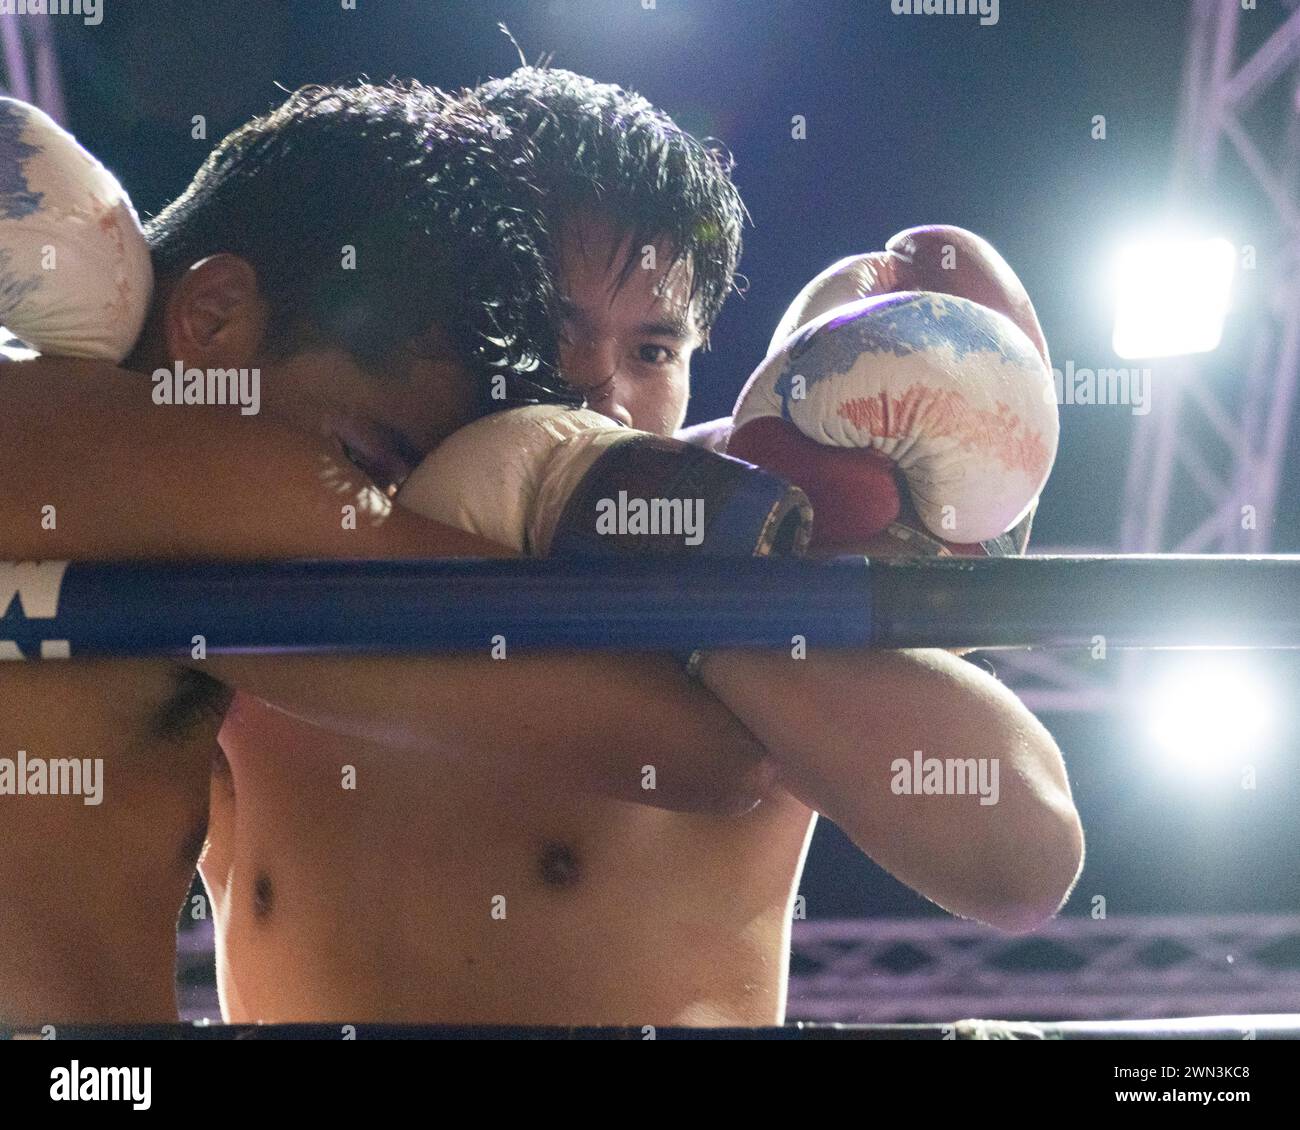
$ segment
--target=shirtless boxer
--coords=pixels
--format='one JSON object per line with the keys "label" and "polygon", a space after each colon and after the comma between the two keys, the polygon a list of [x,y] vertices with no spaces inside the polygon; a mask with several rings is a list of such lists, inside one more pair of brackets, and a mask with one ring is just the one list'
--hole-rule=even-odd
{"label": "shirtless boxer", "polygon": [[[443,556],[503,554],[508,550],[394,508],[352,461],[366,462],[386,486],[392,450],[425,450],[477,412],[494,373],[521,397],[536,393],[535,348],[548,337],[547,285],[530,187],[491,119],[468,102],[452,105],[431,89],[363,87],[302,92],[224,140],[183,197],[152,225],[153,265],[126,198],[109,175],[36,110],[0,100],[0,321],[45,355],[0,368],[0,560]],[[214,657],[191,663],[157,661],[6,663],[0,671],[0,754],[11,773],[0,796],[0,1025],[174,1020],[175,923],[207,830],[209,787],[217,734],[233,688],[248,690],[286,709],[406,745],[413,762],[452,748],[482,766],[538,760],[562,775],[576,758],[584,778],[631,793],[647,760],[660,767],[657,802],[724,812],[751,806],[764,773],[759,745],[711,696],[663,656],[551,656],[496,665],[488,657],[340,659]],[[149,372],[178,360],[202,369],[260,367],[261,413],[244,416],[236,406],[155,405]],[[15,794],[11,772],[21,750],[28,759],[102,758],[101,796]],[[12,634],[23,619],[12,566],[0,564],[0,656],[32,656]],[[515,710],[525,702],[548,702],[550,717]],[[339,271],[345,246],[355,248],[356,271]],[[353,530],[342,519],[350,503],[361,515]],[[129,368],[118,367],[145,323]]]}
{"label": "shirtless boxer", "polygon": [[[676,813],[603,797],[551,777],[395,758],[385,746],[336,738],[241,696],[221,734],[231,771],[214,781],[210,841],[200,867],[217,906],[219,980],[225,1017],[240,1021],[365,1020],[490,1023],[748,1025],[783,1019],[791,908],[816,810],[829,814],[875,859],[944,906],[1010,930],[1027,930],[1056,911],[1077,873],[1083,845],[1058,752],[1041,725],[993,678],[943,652],[813,654],[798,663],[785,654],[729,652],[708,656],[701,672],[782,764],[783,781],[740,817]],[[561,71],[522,71],[477,93],[537,144],[550,224],[557,231],[563,371],[606,416],[666,435],[681,427],[689,389],[689,361],[722,306],[738,256],[742,207],[723,167],[641,99]],[[897,797],[888,792],[889,762],[920,747],[930,756],[999,756],[1004,790],[999,804],[983,808],[971,797]],[[466,496],[476,494],[471,435],[491,436],[473,424],[447,442],[416,474],[436,497],[458,478]],[[533,696],[511,704],[525,718],[553,719],[556,704]],[[584,707],[584,717],[619,709],[598,691]],[[645,245],[657,248],[655,269],[643,270]],[[481,478],[500,460],[490,450],[482,456]],[[355,771],[356,788],[342,788],[345,770]]]}

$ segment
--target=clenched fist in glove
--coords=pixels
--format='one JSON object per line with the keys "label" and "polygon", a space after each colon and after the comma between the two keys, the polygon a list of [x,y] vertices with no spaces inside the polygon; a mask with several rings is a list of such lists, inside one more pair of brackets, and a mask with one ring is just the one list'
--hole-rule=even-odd
{"label": "clenched fist in glove", "polygon": [[885,251],[846,258],[812,280],[782,317],[768,357],[751,377],[738,400],[729,431],[723,422],[699,426],[684,435],[706,443],[726,435],[725,450],[802,486],[814,506],[814,549],[819,552],[1022,553],[1033,508],[1050,471],[1058,441],[1058,420],[1045,340],[1028,296],[1009,266],[986,241],[959,228],[926,226],[891,238]]}
{"label": "clenched fist in glove", "polygon": [[152,298],[153,274],[149,250],[135,212],[125,191],[112,175],[68,133],[37,107],[11,98],[0,98],[0,324],[40,353],[119,362],[134,348]]}

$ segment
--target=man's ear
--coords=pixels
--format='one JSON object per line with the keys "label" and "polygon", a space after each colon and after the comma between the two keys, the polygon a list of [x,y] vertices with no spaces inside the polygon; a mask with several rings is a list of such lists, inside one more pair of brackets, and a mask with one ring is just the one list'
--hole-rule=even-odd
{"label": "man's ear", "polygon": [[220,253],[196,263],[179,277],[167,298],[163,316],[163,332],[169,357],[199,368],[244,368],[262,354],[268,319],[267,307],[259,288],[256,272],[247,261],[230,253]]}

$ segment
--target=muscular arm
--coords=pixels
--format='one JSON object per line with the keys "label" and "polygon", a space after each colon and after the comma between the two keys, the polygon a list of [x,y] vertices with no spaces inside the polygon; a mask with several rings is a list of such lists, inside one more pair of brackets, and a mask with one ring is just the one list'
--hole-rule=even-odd
{"label": "muscular arm", "polygon": [[[505,548],[390,506],[365,478],[325,443],[225,409],[135,409],[135,390],[115,391],[123,382],[147,379],[89,363],[32,362],[32,391],[0,427],[0,448],[12,487],[0,501],[3,557],[13,559],[163,559],[392,558],[510,555]],[[405,658],[213,657],[192,666],[309,721],[351,734],[442,755],[449,751],[506,766],[583,777],[583,784],[619,798],[669,807],[729,812],[753,806],[766,779],[761,747],[725,708],[663,656],[551,654],[498,659],[465,655]],[[100,407],[62,371],[90,381],[111,403]],[[42,505],[57,510],[56,529],[42,528]],[[344,520],[344,506],[356,507],[355,528]]]}
{"label": "muscular arm", "polygon": [[[432,750],[453,739],[473,756],[560,765],[566,773],[588,767],[595,785],[631,800],[728,811],[746,807],[761,790],[763,747],[776,744],[788,782],[808,804],[843,824],[866,851],[903,878],[957,912],[977,913],[955,888],[962,861],[926,865],[925,838],[945,831],[938,819],[887,837],[875,792],[863,788],[862,766],[923,748],[929,754],[967,745],[987,717],[1009,732],[1018,721],[1044,765],[1057,755],[1046,734],[1005,691],[973,688],[974,671],[952,661],[947,674],[890,654],[814,656],[802,668],[780,654],[726,653],[707,661],[713,695],[687,683],[672,662],[659,657],[579,655],[405,659],[223,658],[205,661],[200,668],[293,714],[356,735]],[[164,410],[96,407],[75,384],[48,372],[34,380],[25,403],[0,424],[0,443],[12,488],[0,502],[6,557],[32,559],[357,557],[498,556],[507,551],[472,536],[384,505],[361,476],[324,445],[259,419],[234,416],[222,409]],[[103,367],[85,375],[92,383],[144,379]],[[891,708],[891,679],[911,694],[912,708]],[[640,787],[643,765],[655,766],[658,789],[653,795]],[[56,506],[57,529],[42,528],[40,507]],[[358,506],[356,529],[345,528],[343,506]],[[934,706],[948,695],[946,727]],[[1037,814],[1058,835],[1063,821]],[[901,818],[902,809],[884,807],[882,817]],[[931,883],[925,866],[947,870]],[[868,752],[859,736],[877,735]],[[973,817],[983,827],[989,809]],[[1015,790],[1005,774],[1004,796]]]}
{"label": "muscular arm", "polygon": [[512,655],[499,661],[483,655],[364,658],[214,658],[203,666],[214,674],[317,726],[419,754],[499,764],[517,778],[545,777],[630,802],[724,815],[744,812],[760,800],[771,782],[772,768],[756,738],[708,691],[685,677],[678,662],[651,654],[585,654],[554,652]]}
{"label": "muscular arm", "polygon": [[[263,698],[287,713],[341,733],[432,755],[494,760],[518,774],[541,773],[624,800],[678,809],[731,813],[749,809],[761,796],[772,771],[757,740],[705,689],[687,679],[676,662],[662,656],[630,654],[515,653],[504,659],[460,653],[417,657],[215,657],[196,665],[232,686]],[[507,549],[383,503],[354,469],[295,440],[277,443],[270,470],[278,492],[240,527],[251,556],[436,557],[509,555]],[[360,517],[355,530],[343,530],[339,518],[341,504],[365,493],[369,517]],[[247,494],[243,483],[235,483],[230,494]],[[276,544],[266,545],[274,527]]]}
{"label": "muscular arm", "polygon": [[[1076,879],[1082,860],[1083,840],[1060,753],[1048,732],[1004,685],[977,668],[941,651],[866,652],[814,651],[801,661],[777,652],[741,651],[709,654],[700,671],[707,686],[748,726],[778,765],[781,784],[810,807],[834,820],[869,857],[900,879],[951,912],[1013,931],[1029,930],[1056,912]],[[998,801],[985,806],[973,795],[901,795],[892,790],[895,759],[911,760],[916,749],[928,758],[997,759]]]}

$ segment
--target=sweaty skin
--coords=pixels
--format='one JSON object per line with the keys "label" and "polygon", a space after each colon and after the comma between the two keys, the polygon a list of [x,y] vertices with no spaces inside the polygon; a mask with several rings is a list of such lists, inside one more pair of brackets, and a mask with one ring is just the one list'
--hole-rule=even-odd
{"label": "sweaty skin", "polygon": [[[5,756],[103,758],[103,797],[99,806],[85,806],[79,796],[0,798],[0,1023],[114,1022],[174,1020],[175,925],[206,830],[209,779],[229,690],[213,679],[166,661],[5,663],[0,671],[0,748]],[[7,485],[0,502],[4,559],[139,557],[186,548],[236,555],[256,542],[245,524],[260,508],[232,480],[217,461],[214,437],[234,459],[255,449],[266,429],[233,427],[203,409],[169,415],[148,408],[148,379],[92,362],[40,360],[0,366],[0,466]],[[301,502],[314,491],[315,467],[307,461],[301,481],[284,488]],[[56,528],[42,528],[43,506],[54,506]]]}
{"label": "sweaty skin", "polygon": [[[174,1020],[175,926],[206,831],[209,778],[230,689],[203,672],[160,661],[6,663],[0,671],[0,750],[11,759],[20,748],[31,757],[103,758],[102,803],[87,807],[78,796],[0,798],[0,1023]],[[345,551],[332,532],[340,499],[382,512],[382,500],[323,445],[305,443],[264,423],[201,407],[170,411],[150,405],[148,378],[91,362],[44,359],[0,366],[0,465],[7,487],[0,501],[4,559],[127,558],[175,555],[231,557],[320,552],[337,557]],[[274,470],[278,449],[280,470],[290,472],[275,495],[296,513],[272,526],[267,520],[271,497],[255,468]],[[362,521],[358,549],[380,540],[378,526]],[[42,524],[44,506],[54,507],[55,528]]]}
{"label": "sweaty skin", "polygon": [[[814,654],[800,664],[796,680],[783,653],[711,653],[703,673],[710,688],[782,763],[748,812],[685,813],[633,803],[651,793],[609,799],[581,765],[600,766],[609,751],[581,736],[588,718],[618,714],[621,705],[599,689],[571,715],[573,773],[562,779],[541,757],[480,767],[448,742],[446,759],[414,759],[395,748],[310,727],[241,695],[220,736],[228,761],[213,777],[209,844],[199,866],[215,904],[222,1013],[229,1021],[409,1021],[482,1024],[759,1025],[784,1020],[791,909],[817,810],[832,815],[860,848],[942,905],[1011,930],[1029,929],[1056,911],[1077,872],[1082,845],[1058,749],[1027,711],[984,673],[941,652]],[[595,223],[580,243],[560,244],[565,311],[561,354],[569,380],[585,388],[591,406],[613,418],[666,435],[681,425],[688,393],[690,353],[697,344],[684,273],[635,270],[620,290],[613,281],[626,247]],[[986,809],[970,798],[898,798],[889,791],[889,760],[918,746],[934,756],[1000,754],[1006,761],[1002,802]],[[486,709],[563,727],[567,708],[550,697],[514,695],[505,686]],[[650,723],[656,739],[670,742],[676,726],[666,714]]]}
{"label": "sweaty skin", "polygon": [[[0,1026],[175,1020],[176,923],[205,836],[218,730],[233,693],[239,689],[356,735],[399,742],[412,767],[444,755],[448,737],[487,771],[536,759],[564,775],[575,728],[485,708],[501,691],[503,680],[483,663],[444,657],[369,659],[211,656],[203,662],[74,660],[0,664],[0,758],[103,758],[103,803],[87,807],[80,796],[0,796]],[[264,403],[275,418],[243,417],[227,408],[153,406],[148,377],[101,364],[50,358],[0,365],[0,560],[189,558],[239,560],[309,557],[385,558],[501,555],[505,550],[397,509],[342,456],[342,444],[275,410],[276,389],[292,390],[297,413],[305,402],[303,371],[335,373],[334,390],[361,379],[343,357],[317,353],[264,373]],[[652,755],[662,768],[660,802],[705,810],[747,808],[761,779],[759,746],[727,712],[663,658],[554,656],[544,666],[522,660],[512,670],[511,694],[563,703],[568,714],[603,692],[619,703],[617,711],[590,716],[585,744],[609,751],[603,765],[583,759],[584,774],[611,795],[633,795],[641,767]],[[400,404],[374,402],[349,428],[394,428],[406,420]],[[411,369],[392,395],[434,397],[439,382]],[[682,746],[655,739],[652,720],[666,717]],[[248,356],[212,354],[212,364],[239,366]],[[239,317],[221,315],[213,349]],[[358,508],[355,529],[339,521],[344,504]],[[257,889],[276,915],[274,886]],[[701,745],[717,753],[707,766],[696,754]]]}
{"label": "sweaty skin", "polygon": [[676,813],[599,797],[545,778],[477,770],[471,763],[409,757],[373,743],[344,742],[241,696],[222,734],[230,771],[213,774],[211,842],[201,866],[215,904],[222,1013],[231,1021],[383,1020],[397,1022],[680,1024],[768,1024],[783,1010],[789,894],[797,878],[810,825],[807,810],[790,799],[770,800],[740,818]]}
{"label": "sweaty skin", "polygon": [[[518,767],[479,773],[463,756],[435,762],[308,727],[241,695],[221,734],[229,766],[214,774],[209,845],[200,866],[215,907],[222,1014],[231,1021],[346,1019],[496,1023],[764,1024],[783,1014],[789,905],[813,822],[808,808],[780,793],[741,817],[672,812],[597,795],[591,780]],[[568,376],[583,387],[593,408],[623,422],[668,433],[681,424],[689,386],[689,358],[699,339],[687,312],[684,272],[635,272],[621,291],[608,288],[608,246],[595,237],[563,253],[566,319],[562,346]],[[494,708],[536,717],[560,710],[549,698],[512,699],[504,690]],[[620,707],[600,691],[578,709],[600,714]],[[574,754],[584,754],[575,716]],[[355,788],[344,783],[348,766],[355,770]]]}

